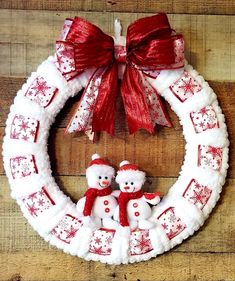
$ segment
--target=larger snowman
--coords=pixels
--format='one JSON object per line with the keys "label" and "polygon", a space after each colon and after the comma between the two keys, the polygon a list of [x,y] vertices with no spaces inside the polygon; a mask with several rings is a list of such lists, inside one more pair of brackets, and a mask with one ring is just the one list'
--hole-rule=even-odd
{"label": "larger snowman", "polygon": [[119,185],[121,191],[118,200],[119,205],[116,210],[114,215],[114,219],[118,221],[122,227],[129,227],[132,229],[140,228],[141,229],[148,229],[153,228],[155,224],[149,220],[152,212],[149,203],[152,205],[156,205],[160,202],[160,198],[159,193],[145,193],[141,190],[143,185],[145,181],[145,173],[142,171],[140,171],[137,165],[131,164],[127,161],[122,161],[120,164],[120,168],[118,172],[117,171],[116,181]]}
{"label": "larger snowman", "polygon": [[114,168],[106,161],[97,154],[92,155],[92,160],[86,170],[86,176],[88,185],[88,189],[84,195],[77,203],[77,209],[82,217],[83,223],[88,226],[92,228],[99,228],[102,226],[108,228],[115,228],[118,224],[112,218],[112,217],[117,206],[117,201],[113,194],[115,194],[111,187],[111,183],[114,178],[115,172]]}

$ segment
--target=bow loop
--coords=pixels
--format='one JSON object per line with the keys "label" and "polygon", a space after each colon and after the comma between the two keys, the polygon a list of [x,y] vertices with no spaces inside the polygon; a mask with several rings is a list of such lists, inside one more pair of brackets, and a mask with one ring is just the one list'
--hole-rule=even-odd
{"label": "bow loop", "polygon": [[139,68],[148,67],[152,69],[165,69],[167,65],[172,65],[176,62],[175,47],[175,40],[180,36],[182,39],[182,35],[177,35],[171,28],[166,14],[160,13],[153,16],[140,19],[133,23],[128,27],[127,36],[127,61],[131,64],[138,66]]}
{"label": "bow loop", "polygon": [[113,54],[114,46],[114,41],[112,37],[104,33],[101,29],[85,20],[81,18],[75,17],[67,35],[66,40],[72,43],[74,47],[74,51],[75,69],[79,72],[87,69],[93,67],[99,67],[106,66],[113,62],[114,58]]}

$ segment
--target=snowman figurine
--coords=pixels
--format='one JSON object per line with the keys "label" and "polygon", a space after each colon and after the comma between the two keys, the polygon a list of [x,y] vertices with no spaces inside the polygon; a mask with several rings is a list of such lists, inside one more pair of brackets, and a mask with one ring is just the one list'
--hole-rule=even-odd
{"label": "snowman figurine", "polygon": [[117,206],[117,201],[113,194],[115,194],[111,187],[111,183],[114,177],[115,173],[114,169],[108,162],[101,158],[97,153],[92,156],[92,160],[86,170],[86,176],[88,185],[88,189],[84,195],[77,203],[77,209],[82,216],[82,220],[85,226],[88,226],[94,229],[100,228],[101,226],[112,229],[116,227],[118,223],[111,219]]}
{"label": "snowman figurine", "polygon": [[145,181],[145,173],[139,170],[138,166],[131,164],[127,161],[120,162],[120,168],[118,172],[117,171],[116,181],[119,185],[121,191],[118,200],[119,206],[115,209],[114,219],[118,221],[122,227],[130,227],[131,231],[137,228],[142,229],[149,229],[155,226],[155,224],[148,220],[151,216],[152,211],[150,206],[148,203],[152,205],[156,205],[160,202],[160,198],[159,193],[143,193],[141,189]]}

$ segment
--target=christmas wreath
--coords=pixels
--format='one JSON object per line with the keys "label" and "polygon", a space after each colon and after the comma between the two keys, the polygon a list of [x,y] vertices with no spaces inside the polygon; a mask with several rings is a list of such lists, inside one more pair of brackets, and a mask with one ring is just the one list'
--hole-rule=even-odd
{"label": "christmas wreath", "polygon": [[[45,240],[68,253],[90,260],[98,260],[105,263],[114,264],[143,261],[167,251],[191,235],[203,224],[218,200],[225,180],[228,166],[228,136],[225,121],[214,92],[204,80],[184,59],[184,41],[182,36],[171,29],[166,14],[160,13],[153,16],[137,20],[128,27],[126,38],[121,36],[121,26],[119,21],[115,21],[115,38],[111,37],[92,24],[81,18],[66,19],[60,38],[56,43],[56,53],[43,62],[18,92],[8,116],[3,146],[4,167],[11,187],[11,195],[18,203],[24,215],[32,226]],[[118,77],[121,81],[121,94],[130,133],[134,133],[141,128],[152,133],[156,124],[170,126],[172,125],[161,100],[161,96],[167,101],[180,120],[186,142],[186,152],[181,172],[176,182],[170,189],[167,195],[161,200],[159,193],[146,193],[141,190],[145,180],[145,173],[136,165],[127,161],[122,161],[115,177],[115,170],[110,163],[97,154],[93,155],[86,172],[88,188],[84,196],[76,204],[60,190],[52,175],[47,148],[47,141],[50,127],[67,100],[75,95],[84,87],[84,92],[66,130],[68,132],[84,132],[94,141],[100,131],[115,135],[115,111],[118,92]],[[113,190],[110,185],[115,178],[120,190]]]}

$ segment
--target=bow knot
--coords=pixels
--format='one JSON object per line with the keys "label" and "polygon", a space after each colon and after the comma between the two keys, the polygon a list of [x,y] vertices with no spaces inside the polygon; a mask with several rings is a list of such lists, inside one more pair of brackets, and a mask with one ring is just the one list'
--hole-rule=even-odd
{"label": "bow knot", "polygon": [[115,38],[106,34],[99,28],[85,20],[77,17],[73,19],[66,19],[60,39],[56,44],[56,54],[57,58],[56,63],[58,68],[67,80],[71,80],[82,72],[88,69],[96,68],[90,79],[85,89],[77,109],[70,122],[67,128],[68,132],[80,131],[89,132],[93,132],[105,131],[111,134],[114,134],[115,110],[116,97],[118,90],[117,82],[120,68],[122,66],[123,77],[121,87],[121,93],[130,133],[136,132],[140,127],[152,133],[156,124],[167,126],[172,126],[169,118],[163,106],[159,95],[150,83],[150,78],[156,78],[162,69],[176,69],[184,66],[184,42],[182,36],[171,29],[166,14],[161,13],[156,15],[137,20],[127,28],[126,45],[124,37],[120,36],[121,28],[119,20],[115,22]]}

